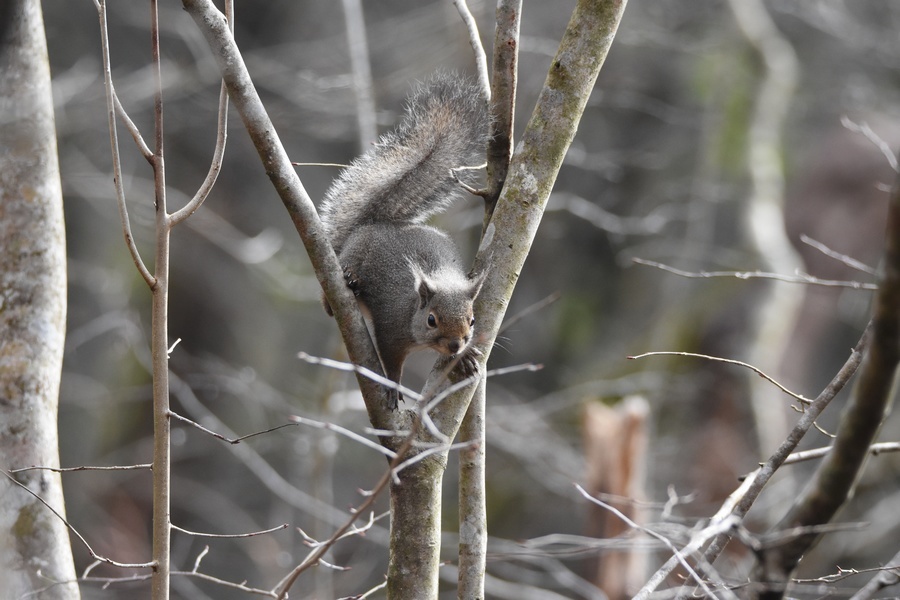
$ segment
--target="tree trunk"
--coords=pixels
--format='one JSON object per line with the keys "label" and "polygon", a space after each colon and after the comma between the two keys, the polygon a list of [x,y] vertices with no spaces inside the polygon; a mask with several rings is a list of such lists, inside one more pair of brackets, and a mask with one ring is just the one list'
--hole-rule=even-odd
{"label": "tree trunk", "polygon": [[[0,155],[0,352],[0,466],[5,469],[37,465],[58,467],[57,409],[66,316],[66,282],[65,237],[48,59],[39,0],[13,0],[4,7],[7,19],[0,48],[0,139],[4,140]],[[17,598],[39,590],[41,599],[75,599],[80,598],[66,525],[37,499],[4,478],[0,481],[0,586],[4,597]],[[60,476],[44,469],[19,473],[16,478],[61,513],[65,514]]]}

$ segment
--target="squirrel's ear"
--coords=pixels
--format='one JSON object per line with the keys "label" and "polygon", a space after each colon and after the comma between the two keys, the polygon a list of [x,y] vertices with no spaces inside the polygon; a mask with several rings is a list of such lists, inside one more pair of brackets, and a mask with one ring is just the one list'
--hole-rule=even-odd
{"label": "squirrel's ear", "polygon": [[478,295],[487,277],[488,269],[486,268],[478,274],[470,278],[470,285],[468,294],[470,299],[474,300]]}
{"label": "squirrel's ear", "polygon": [[411,259],[407,259],[407,262],[414,278],[414,285],[416,292],[419,296],[419,308],[422,309],[430,302],[434,294],[436,287],[434,283],[425,273],[420,266]]}

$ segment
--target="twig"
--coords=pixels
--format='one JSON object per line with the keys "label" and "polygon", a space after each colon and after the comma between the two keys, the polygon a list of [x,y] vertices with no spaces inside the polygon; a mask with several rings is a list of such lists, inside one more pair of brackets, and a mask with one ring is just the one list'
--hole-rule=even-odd
{"label": "twig", "polygon": [[854,132],[862,134],[865,138],[875,145],[878,149],[885,157],[891,168],[896,172],[900,172],[897,157],[891,147],[886,141],[873,131],[869,125],[865,122],[858,124],[845,115],[841,117],[841,124],[847,129]]}
{"label": "twig", "polygon": [[882,568],[882,572],[871,580],[849,599],[851,600],[867,600],[882,589],[896,585],[900,582],[900,551],[889,560],[886,566]]}
{"label": "twig", "polygon": [[353,81],[353,86],[356,99],[356,110],[359,148],[362,153],[370,143],[377,138],[377,130],[376,107],[373,92],[373,85],[368,45],[362,4],[362,0],[342,0]]}
{"label": "twig", "polygon": [[497,4],[493,59],[492,60],[491,107],[492,121],[487,153],[488,164],[487,171],[487,192],[485,196],[485,216],[482,236],[485,233],[506,180],[512,155],[516,92],[519,42],[522,5],[522,0],[499,0]]}
{"label": "twig", "polygon": [[119,466],[82,466],[63,468],[58,468],[43,466],[33,466],[14,469],[9,470],[9,473],[14,474],[34,470],[45,470],[60,473],[64,473],[82,471],[103,471],[126,470],[151,469],[153,464],[142,464]]}
{"label": "twig", "polygon": [[401,392],[405,397],[409,397],[415,401],[420,401],[422,398],[421,394],[409,388],[403,386],[365,367],[349,363],[326,358],[312,356],[304,352],[298,352],[298,358],[310,364],[319,365],[338,370],[350,372],[354,372],[368,379],[391,389],[395,389]]}
{"label": "twig", "polygon": [[653,261],[637,258],[632,258],[633,263],[654,267],[673,274],[688,278],[722,278],[733,277],[746,280],[755,278],[768,279],[791,283],[798,283],[828,287],[838,287],[865,290],[878,290],[877,284],[838,280],[824,280],[804,273],[800,273],[794,276],[758,271],[704,271],[694,272],[686,271]]}
{"label": "twig", "polygon": [[480,37],[477,24],[472,14],[467,5],[466,0],[453,0],[453,3],[456,7],[468,31],[470,44],[475,55],[475,62],[480,84],[485,100],[490,100],[491,96],[490,78],[488,72],[486,55]]}
{"label": "twig", "polygon": [[388,468],[381,477],[371,493],[367,494],[365,500],[355,509],[345,523],[336,530],[334,534],[315,548],[305,559],[283,578],[272,590],[279,600],[283,600],[287,598],[290,589],[302,573],[319,562],[328,550],[351,530],[354,523],[362,513],[368,511],[375,501],[379,493],[385,489],[393,477],[393,471],[406,453],[412,448],[413,442],[418,433],[418,427],[414,421],[414,427],[400,445]]}
{"label": "twig", "polygon": [[117,95],[114,86],[110,80],[110,85],[116,113],[126,127],[143,157],[149,161],[152,156],[152,151],[147,145],[136,125],[128,114]]}
{"label": "twig", "polygon": [[[217,139],[209,169],[203,182],[191,200],[184,206],[169,216],[169,224],[172,228],[186,219],[198,209],[209,195],[221,170],[227,137],[228,94],[223,82],[220,88],[220,93],[217,126]],[[226,5],[226,14],[231,14],[229,9],[233,0],[227,0]],[[233,22],[229,21],[233,27]]]}
{"label": "twig", "polygon": [[[170,525],[172,529],[188,535],[199,537],[218,538],[242,538],[253,537],[270,533],[288,528],[289,524],[286,523],[269,529],[259,531],[239,534],[217,534],[201,532],[197,532],[184,529],[173,524]],[[194,570],[196,571],[197,566],[196,564]]]}
{"label": "twig", "polygon": [[88,551],[92,558],[103,563],[120,568],[150,568],[155,570],[157,565],[154,561],[143,563],[121,563],[97,554],[83,536],[55,509],[51,506],[39,495],[13,477],[10,473],[3,469],[0,469],[1,473],[14,484],[27,492],[40,502],[54,514],[82,543]]}
{"label": "twig", "polygon": [[[392,459],[396,457],[396,453],[380,444],[366,438],[350,430],[332,423],[318,421],[294,415],[288,418],[298,424],[303,424],[318,428],[337,432],[367,447],[377,451],[387,456]],[[393,434],[396,432],[389,432]]]}
{"label": "twig", "polygon": [[[578,484],[574,484],[579,493],[589,501],[599,506],[612,513],[625,523],[629,527],[633,529],[644,533],[662,542],[671,551],[678,561],[685,569],[697,582],[704,591],[708,597],[714,598],[715,595],[704,580],[695,571],[683,555],[668,538],[648,528],[639,525],[632,520],[623,513],[614,507],[594,497]],[[723,591],[726,597],[737,600],[737,597],[723,586]]]}
{"label": "twig", "polygon": [[[145,282],[152,287],[155,283],[155,278],[150,272],[144,263],[135,243],[128,214],[125,198],[116,125],[116,110],[112,84],[107,22],[106,15],[106,0],[99,0],[96,4],[100,24],[101,44],[102,51],[108,122],[112,155],[114,182],[118,207],[125,241],[134,263]],[[142,151],[146,148],[146,144],[137,144]]]}
{"label": "twig", "polygon": [[801,234],[800,238],[801,242],[805,243],[828,257],[833,258],[852,268],[873,276],[877,274],[876,270],[862,262],[852,258],[847,255],[835,251],[821,243],[811,238],[805,234]]}
{"label": "twig", "polygon": [[560,299],[562,294],[558,290],[539,301],[529,306],[508,318],[501,326],[498,333],[502,333],[519,321],[532,314],[539,311]]}
{"label": "twig", "polygon": [[253,437],[273,432],[284,428],[294,426],[290,423],[284,424],[261,431],[234,438],[230,438],[211,430],[188,418],[178,414],[170,410],[168,412],[169,416],[187,424],[211,436],[230,444],[238,444],[244,440]]}
{"label": "twig", "polygon": [[[819,465],[812,479],[775,528],[779,530],[830,522],[849,498],[868,455],[868,450],[890,410],[894,395],[894,384],[900,361],[900,313],[896,310],[900,302],[900,178],[897,179],[888,205],[882,277],[872,305],[872,342],[861,367],[857,383],[841,416],[832,450]],[[792,574],[817,539],[817,535],[808,535],[771,549],[754,569],[756,575],[770,582],[786,584]]]}
{"label": "twig", "polygon": [[[340,539],[362,534],[369,530],[374,524],[378,520],[385,517],[390,514],[389,512],[383,513],[377,517],[374,514],[374,512],[370,512],[369,520],[363,525],[358,527],[352,527],[343,534]],[[302,528],[297,527],[298,531],[304,539],[304,543],[308,546],[314,548],[322,546],[324,542],[319,541],[308,535]]]}
{"label": "twig", "polygon": [[747,363],[741,361],[701,354],[686,352],[664,352],[650,352],[632,356],[628,356],[627,359],[632,360],[638,359],[650,356],[683,356],[707,359],[707,360],[740,366],[751,370],[774,385],[782,391],[805,405],[811,404],[811,400],[788,389],[771,377],[756,367]]}
{"label": "twig", "polygon": [[[812,403],[778,449],[760,468],[756,470],[730,495],[711,519],[708,527],[693,536],[690,543],[681,551],[687,554],[688,548],[700,548],[713,537],[713,540],[704,552],[705,561],[712,565],[731,538],[734,530],[750,509],[770,479],[794,450],[818,417],[831,401],[843,388],[856,371],[869,344],[871,327],[870,323],[848,359],[832,380]],[[639,600],[646,600],[650,595],[679,564],[673,556],[654,573],[635,598]]]}

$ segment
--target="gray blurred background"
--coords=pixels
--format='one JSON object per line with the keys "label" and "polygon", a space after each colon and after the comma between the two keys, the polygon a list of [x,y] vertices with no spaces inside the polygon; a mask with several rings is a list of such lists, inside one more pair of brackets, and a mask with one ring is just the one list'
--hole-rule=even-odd
{"label": "gray blurred background", "polygon": [[[490,597],[541,598],[600,598],[591,583],[603,552],[585,538],[547,538],[550,534],[605,535],[575,487],[597,463],[582,425],[586,403],[615,406],[626,396],[647,415],[630,488],[648,502],[680,497],[671,512],[651,503],[642,512],[644,522],[662,523],[676,537],[701,517],[709,516],[796,420],[789,398],[738,367],[688,358],[657,357],[628,361],[626,356],[660,349],[698,352],[753,362],[797,392],[813,398],[843,363],[868,319],[870,292],[731,278],[689,279],[631,261],[636,257],[691,271],[801,270],[826,279],[875,280],[800,242],[801,234],[876,268],[879,260],[891,166],[876,145],[841,123],[867,124],[896,151],[900,89],[900,4],[870,0],[777,1],[765,4],[783,42],[770,58],[791,64],[780,101],[786,117],[774,130],[783,168],[785,210],[766,216],[753,236],[754,159],[748,148],[763,126],[755,112],[768,71],[725,0],[631,2],[591,98],[508,311],[511,317],[558,291],[559,300],[515,323],[498,341],[490,366],[541,363],[544,370],[491,379],[488,403]],[[336,328],[319,305],[319,290],[303,248],[236,115],[231,115],[224,167],[210,199],[172,237],[170,325],[174,410],[226,435],[241,435],[283,424],[292,413],[363,431],[367,424],[352,377],[298,361],[297,352],[345,359]],[[47,0],[44,7],[53,77],[68,236],[70,305],[60,413],[61,454],[63,466],[147,463],[150,459],[149,294],[125,248],[114,197],[96,11],[90,1]],[[231,446],[176,423],[173,456],[173,523],[190,530],[232,534],[290,523],[286,531],[249,539],[210,540],[173,533],[173,558],[186,571],[207,543],[203,572],[269,589],[309,551],[294,526],[317,538],[327,537],[386,467],[381,456],[341,436],[298,425]],[[344,14],[338,1],[237,1],[236,36],[252,76],[293,161],[347,163],[360,151]],[[466,31],[450,1],[370,0],[364,6],[379,131],[390,129],[412,84],[440,68],[473,72]],[[188,15],[173,1],[161,6],[168,200],[171,211],[181,206],[203,180],[212,155],[219,80],[210,54]],[[123,562],[149,559],[150,476],[147,471],[66,474],[67,515],[100,553]],[[876,565],[897,551],[899,460],[889,455],[873,459],[843,520],[874,523],[867,530],[832,534],[805,564],[803,578]],[[109,9],[113,77],[120,99],[147,139],[153,139],[148,7],[141,4],[113,2]],[[351,571],[319,569],[302,577],[291,597],[335,598],[362,593],[384,580],[387,519],[381,518],[366,535],[338,543],[328,560]],[[527,121],[574,2],[524,2],[516,133]],[[120,127],[125,182],[137,245],[152,264],[152,181],[149,167]],[[763,496],[748,525],[759,530],[780,517],[813,465],[792,467]],[[479,201],[469,198],[438,220],[472,256],[482,217]],[[174,598],[246,598],[246,594],[175,576]],[[455,561],[456,463],[447,470],[444,509],[448,561]],[[85,598],[133,598],[146,596],[150,583],[83,584]],[[311,197],[318,202],[338,169],[300,166],[298,173]],[[470,1],[490,53],[494,4]],[[420,385],[433,357],[423,354],[407,368],[406,384]],[[722,562],[723,573],[740,580],[743,550],[739,546]],[[663,554],[642,550],[636,569],[655,568]],[[839,410],[835,405],[819,423],[833,432]],[[830,588],[837,595],[864,582],[850,578]],[[814,431],[804,447],[826,446],[828,438]],[[898,439],[896,418],[883,429],[883,439]],[[79,571],[91,561],[75,542]],[[123,576],[100,567],[91,576]]]}

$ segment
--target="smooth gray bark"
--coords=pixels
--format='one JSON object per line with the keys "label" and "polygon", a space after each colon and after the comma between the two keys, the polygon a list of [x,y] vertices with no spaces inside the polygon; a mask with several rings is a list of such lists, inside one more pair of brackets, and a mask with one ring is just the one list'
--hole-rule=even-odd
{"label": "smooth gray bark", "polygon": [[[6,470],[36,465],[58,467],[57,411],[66,319],[66,269],[65,236],[48,59],[40,1],[17,0],[10,9],[4,42],[0,49],[0,249],[0,446],[0,467]],[[79,599],[67,526],[32,495],[3,477],[0,481],[0,589],[4,598],[16,598],[41,589],[41,599]],[[31,470],[14,475],[16,479],[61,513],[65,514],[60,475],[46,470]]]}

